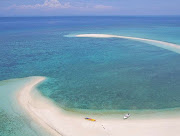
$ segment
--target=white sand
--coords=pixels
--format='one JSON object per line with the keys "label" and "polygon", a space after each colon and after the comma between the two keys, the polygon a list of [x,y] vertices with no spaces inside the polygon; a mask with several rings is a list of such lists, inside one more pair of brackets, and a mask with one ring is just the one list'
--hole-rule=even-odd
{"label": "white sand", "polygon": [[[39,94],[34,88],[36,85],[45,79],[44,77],[33,77],[29,84],[19,91],[17,96],[19,103],[21,106],[33,120],[43,127],[52,135],[75,136],[180,136],[180,118],[168,118],[162,119],[164,118],[142,120],[140,119],[134,119],[130,118],[127,120],[111,118],[107,116],[102,117],[93,115],[90,117],[96,118],[97,122],[88,121],[84,119],[85,116],[81,114],[80,115],[70,114],[66,112],[59,108],[48,99]],[[31,92],[35,91],[36,96]],[[102,124],[104,125],[105,129],[103,129]]]}
{"label": "white sand", "polygon": [[156,46],[162,48],[175,52],[180,54],[180,45],[175,44],[167,42],[155,40],[149,39],[140,38],[132,37],[120,36],[116,35],[102,34],[78,34],[80,35],[76,35],[76,37],[84,37],[99,38],[117,38],[128,39],[135,40],[151,44]]}

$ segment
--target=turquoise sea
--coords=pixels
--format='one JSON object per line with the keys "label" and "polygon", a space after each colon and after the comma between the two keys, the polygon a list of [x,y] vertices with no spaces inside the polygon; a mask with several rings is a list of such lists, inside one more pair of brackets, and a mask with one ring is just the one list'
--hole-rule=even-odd
{"label": "turquoise sea", "polygon": [[[0,18],[0,87],[2,87],[3,80],[32,76],[44,76],[48,79],[38,87],[39,91],[46,97],[53,101],[63,109],[76,111],[80,110],[91,111],[109,111],[107,112],[126,110],[147,110],[170,109],[180,107],[180,54],[142,42],[125,39],[109,38],[83,38],[73,37],[77,34],[88,34],[92,33],[105,34],[110,34],[143,38],[164,41],[180,45],[180,17],[176,16],[170,17],[166,16],[150,17],[117,17],[112,17],[24,17]],[[0,107],[0,113],[1,119],[6,116],[9,111],[5,107],[9,104],[5,104]],[[1,130],[5,127],[1,127]],[[8,133],[4,131],[6,135]]]}

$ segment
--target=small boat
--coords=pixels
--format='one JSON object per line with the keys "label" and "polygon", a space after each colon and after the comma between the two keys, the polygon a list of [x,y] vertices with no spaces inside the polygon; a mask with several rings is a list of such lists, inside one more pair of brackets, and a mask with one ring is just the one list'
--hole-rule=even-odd
{"label": "small boat", "polygon": [[128,114],[125,114],[124,119],[128,119],[130,116],[129,112]]}
{"label": "small boat", "polygon": [[91,121],[97,121],[94,119],[86,117],[85,119]]}

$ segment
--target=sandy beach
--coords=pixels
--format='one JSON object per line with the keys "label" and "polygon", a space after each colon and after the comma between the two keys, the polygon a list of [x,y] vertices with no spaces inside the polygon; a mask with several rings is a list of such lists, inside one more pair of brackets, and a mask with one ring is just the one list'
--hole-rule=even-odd
{"label": "sandy beach", "polygon": [[165,118],[165,117],[153,119],[154,118],[142,119],[135,119],[129,118],[128,120],[124,120],[121,117],[117,118],[112,118],[105,116],[93,115],[90,117],[97,119],[96,123],[84,119],[86,116],[83,114],[73,114],[63,110],[58,107],[52,102],[48,99],[41,95],[36,89],[36,85],[45,80],[45,77],[33,77],[31,81],[20,90],[18,91],[17,98],[19,103],[23,110],[25,110],[28,116],[32,118],[35,122],[42,126],[50,135],[57,136],[121,136],[119,135],[126,136],[168,136],[172,135],[175,136],[179,136],[180,130],[180,117],[173,118]]}
{"label": "sandy beach", "polygon": [[119,38],[126,39],[135,40],[151,44],[156,46],[162,48],[175,52],[180,54],[180,45],[175,44],[167,42],[155,40],[149,39],[139,38],[133,37],[121,36],[117,35],[101,34],[78,34],[80,35],[76,35],[76,37],[84,37],[99,38]]}

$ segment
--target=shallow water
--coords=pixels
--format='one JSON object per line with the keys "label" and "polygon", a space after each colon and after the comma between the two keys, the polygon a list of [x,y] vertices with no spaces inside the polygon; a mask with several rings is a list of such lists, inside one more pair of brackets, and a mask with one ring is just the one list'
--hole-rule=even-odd
{"label": "shallow water", "polygon": [[66,37],[65,35],[72,35],[84,33],[101,33],[137,37],[163,41],[180,44],[180,40],[178,36],[180,33],[180,17],[45,17],[43,18],[0,18],[0,72],[0,79],[2,80],[20,77],[35,76],[45,76],[49,79],[39,87],[40,91],[46,96],[54,101],[60,106],[66,109],[113,110],[159,109],[180,107],[180,95],[179,91],[180,87],[180,55],[176,53],[145,43],[124,39],[118,39],[114,38],[106,39]]}
{"label": "shallow water", "polygon": [[38,136],[40,135],[47,136],[50,134],[45,133],[43,129],[31,120],[26,114],[19,106],[17,102],[16,96],[17,91],[19,90],[30,81],[34,78],[25,78],[23,79],[16,79],[1,81],[0,84],[0,136],[25,136],[23,135],[30,136]]}

